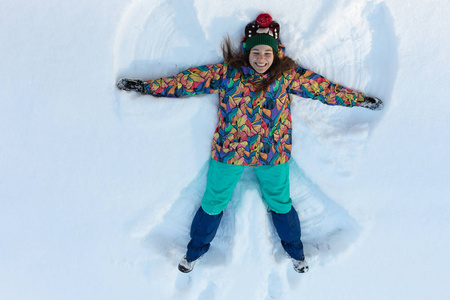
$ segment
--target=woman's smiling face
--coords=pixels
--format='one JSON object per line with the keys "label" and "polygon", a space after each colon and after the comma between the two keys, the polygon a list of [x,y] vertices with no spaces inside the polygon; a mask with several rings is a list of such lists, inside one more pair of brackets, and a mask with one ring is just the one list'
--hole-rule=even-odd
{"label": "woman's smiling face", "polygon": [[253,69],[258,73],[263,74],[269,69],[273,62],[274,57],[273,50],[270,46],[266,45],[257,45],[250,50],[249,61],[250,64]]}

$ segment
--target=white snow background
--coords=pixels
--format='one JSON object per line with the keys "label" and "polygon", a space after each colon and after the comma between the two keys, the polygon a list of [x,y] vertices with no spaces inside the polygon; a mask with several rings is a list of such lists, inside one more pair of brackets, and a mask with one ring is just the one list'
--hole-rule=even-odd
{"label": "white snow background", "polygon": [[[0,8],[0,299],[377,299],[449,299],[450,293],[445,283],[450,275],[450,185],[447,173],[450,166],[450,105],[449,100],[450,54],[450,2],[443,0],[404,0],[238,1],[187,0],[183,1],[108,1],[4,0]],[[252,169],[247,169],[237,187],[212,247],[189,275],[176,270],[189,238],[189,225],[202,197],[213,132],[217,121],[217,94],[180,99],[159,99],[116,90],[115,83],[120,76],[148,79],[171,75],[186,68],[221,61],[220,45],[227,33],[237,46],[246,24],[262,12],[269,12],[281,25],[281,37],[289,55],[300,64],[336,82],[384,99],[384,110],[376,112],[360,108],[332,107],[297,97],[293,98],[294,145],[291,165],[292,197],[302,222],[303,239],[310,264],[310,273],[294,273],[291,262],[285,257],[263,203]]]}

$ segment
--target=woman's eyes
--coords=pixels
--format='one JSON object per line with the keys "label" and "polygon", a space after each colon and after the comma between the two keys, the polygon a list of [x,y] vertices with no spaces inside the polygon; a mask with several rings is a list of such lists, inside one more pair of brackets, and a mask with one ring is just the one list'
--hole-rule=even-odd
{"label": "woman's eyes", "polygon": [[[273,54],[271,52],[267,52],[263,54],[266,56],[270,56]],[[252,52],[253,55],[259,55],[259,52]]]}

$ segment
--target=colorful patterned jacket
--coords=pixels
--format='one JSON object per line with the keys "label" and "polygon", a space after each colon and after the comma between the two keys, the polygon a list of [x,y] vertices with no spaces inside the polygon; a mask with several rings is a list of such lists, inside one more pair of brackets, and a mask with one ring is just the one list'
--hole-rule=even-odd
{"label": "colorful patterned jacket", "polygon": [[291,100],[290,93],[302,97],[316,99],[328,105],[357,106],[364,100],[365,95],[332,83],[323,77],[299,66],[294,70],[286,72],[268,88],[262,92],[255,91],[255,84],[263,80],[268,75],[256,73],[252,68],[235,69],[222,62],[218,64],[201,66],[183,71],[174,76],[144,82],[145,93],[160,97],[178,97],[210,93],[218,93],[220,101],[218,116],[218,123],[213,137],[212,148],[212,158],[217,161],[229,164],[250,166],[273,165],[285,163],[290,159],[292,142],[292,124],[290,108]]}

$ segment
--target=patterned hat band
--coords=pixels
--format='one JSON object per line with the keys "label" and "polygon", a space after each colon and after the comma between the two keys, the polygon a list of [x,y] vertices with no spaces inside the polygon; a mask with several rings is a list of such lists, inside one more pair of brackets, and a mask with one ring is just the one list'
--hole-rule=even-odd
{"label": "patterned hat band", "polygon": [[245,40],[245,51],[249,51],[254,47],[258,45],[267,45],[271,47],[275,52],[275,54],[278,50],[278,41],[274,38],[271,36],[267,34],[257,34]]}

